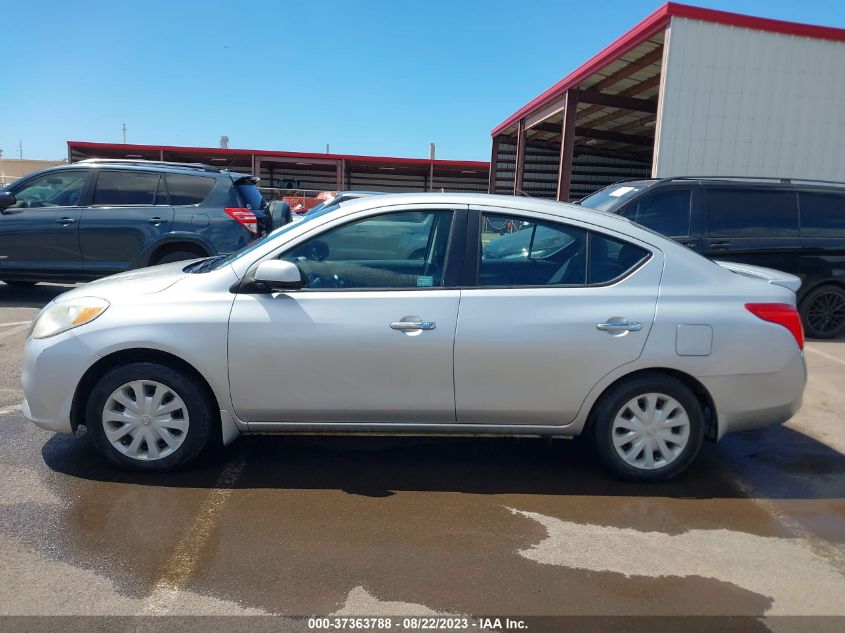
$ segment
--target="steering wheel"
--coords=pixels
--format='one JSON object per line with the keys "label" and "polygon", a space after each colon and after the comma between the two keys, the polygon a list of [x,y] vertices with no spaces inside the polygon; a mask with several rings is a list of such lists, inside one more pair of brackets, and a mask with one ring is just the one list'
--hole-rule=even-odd
{"label": "steering wheel", "polygon": [[306,287],[310,289],[329,288],[344,288],[347,284],[346,280],[338,274],[326,275],[325,276],[312,272],[305,271],[304,275],[307,281]]}
{"label": "steering wheel", "polygon": [[329,249],[325,242],[318,240],[308,242],[305,246],[305,256],[309,261],[322,262],[329,256]]}

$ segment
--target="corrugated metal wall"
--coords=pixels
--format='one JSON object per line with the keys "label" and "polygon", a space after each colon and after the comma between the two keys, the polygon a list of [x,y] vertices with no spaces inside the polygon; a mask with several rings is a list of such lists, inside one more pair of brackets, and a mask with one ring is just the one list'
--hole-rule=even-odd
{"label": "corrugated metal wall", "polygon": [[[649,177],[651,168],[648,163],[624,158],[591,154],[576,149],[573,161],[570,200],[578,200],[608,185],[618,181]],[[557,143],[539,143],[535,141],[527,144],[522,190],[527,196],[549,199],[556,199],[560,149]],[[509,195],[514,193],[516,144],[500,141],[496,166],[495,193]]]}
{"label": "corrugated metal wall", "polygon": [[658,137],[653,170],[655,176],[712,175],[770,176],[845,180],[845,43],[760,31],[681,18],[672,18],[669,31],[657,131]]}

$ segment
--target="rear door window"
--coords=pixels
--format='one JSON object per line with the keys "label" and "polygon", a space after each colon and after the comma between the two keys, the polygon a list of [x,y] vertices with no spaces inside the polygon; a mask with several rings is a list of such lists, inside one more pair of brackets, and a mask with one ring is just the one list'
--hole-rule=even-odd
{"label": "rear door window", "polygon": [[478,285],[482,287],[531,287],[551,285],[574,286],[601,285],[618,279],[631,271],[650,256],[649,252],[635,245],[595,232],[557,222],[536,222],[531,219],[483,213],[480,238],[481,256],[478,268]]}
{"label": "rear door window", "polygon": [[845,194],[829,192],[799,192],[799,203],[801,219],[801,236],[806,237],[819,237],[823,238],[838,237],[845,237]]}
{"label": "rear door window", "polygon": [[721,238],[751,238],[796,237],[799,233],[797,199],[795,191],[789,191],[731,188],[710,188],[707,193],[709,232],[710,237]]}
{"label": "rear door window", "polygon": [[196,205],[203,202],[211,190],[215,183],[215,179],[210,177],[179,174],[167,174],[166,176],[168,189],[170,194],[170,203],[175,206]]}
{"label": "rear door window", "polygon": [[159,173],[132,171],[119,171],[101,170],[98,175],[93,198],[93,206],[154,206],[161,176]]}
{"label": "rear door window", "polygon": [[673,189],[646,195],[639,200],[632,203],[621,215],[657,232],[670,237],[688,237],[690,233],[691,190]]}

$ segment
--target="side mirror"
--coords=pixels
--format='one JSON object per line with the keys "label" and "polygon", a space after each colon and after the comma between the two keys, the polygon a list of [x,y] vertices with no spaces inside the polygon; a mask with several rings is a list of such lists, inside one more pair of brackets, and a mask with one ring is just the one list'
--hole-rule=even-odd
{"label": "side mirror", "polygon": [[297,290],[303,287],[304,283],[300,269],[293,263],[285,260],[268,260],[259,264],[254,273],[253,281],[258,284],[262,284],[272,290]]}
{"label": "side mirror", "polygon": [[15,204],[17,201],[15,197],[11,192],[7,191],[2,191],[0,194],[0,211],[4,210],[9,207]]}

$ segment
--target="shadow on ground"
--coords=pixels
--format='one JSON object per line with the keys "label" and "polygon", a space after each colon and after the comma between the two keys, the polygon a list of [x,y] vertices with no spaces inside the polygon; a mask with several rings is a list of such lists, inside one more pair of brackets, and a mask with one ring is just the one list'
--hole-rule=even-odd
{"label": "shadow on ground", "polygon": [[42,448],[43,459],[52,470],[83,479],[169,487],[217,487],[225,464],[240,460],[245,466],[233,488],[332,489],[373,497],[389,496],[394,491],[437,491],[494,494],[653,496],[681,498],[740,498],[748,495],[734,480],[735,474],[755,483],[754,496],[802,499],[845,497],[845,455],[788,427],[772,427],[763,431],[728,436],[718,446],[708,442],[689,471],[674,481],[661,484],[636,484],[614,480],[601,467],[587,440],[556,440],[500,438],[442,438],[259,436],[244,436],[220,455],[206,456],[185,470],[163,474],[136,473],[119,470],[102,460],[86,437],[53,436]]}

